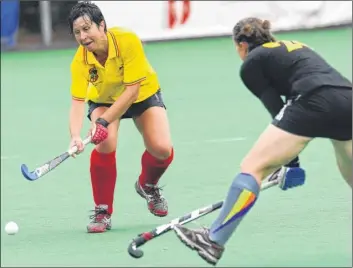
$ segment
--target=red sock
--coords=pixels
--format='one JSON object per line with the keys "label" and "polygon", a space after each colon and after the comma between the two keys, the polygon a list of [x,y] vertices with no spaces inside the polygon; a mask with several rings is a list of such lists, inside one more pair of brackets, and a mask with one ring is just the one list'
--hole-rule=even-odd
{"label": "red sock", "polygon": [[172,147],[172,151],[171,154],[167,159],[163,160],[158,159],[151,155],[146,149],[144,153],[143,153],[141,161],[142,165],[142,169],[141,174],[139,178],[139,182],[142,187],[143,187],[147,184],[149,184],[156,185],[163,174],[171,163],[173,159],[174,155],[174,151]]}
{"label": "red sock", "polygon": [[108,205],[108,213],[111,214],[113,213],[113,208],[114,192],[117,175],[115,151],[110,153],[99,153],[95,148],[91,154],[90,165],[91,181],[94,201],[96,205],[104,204]]}

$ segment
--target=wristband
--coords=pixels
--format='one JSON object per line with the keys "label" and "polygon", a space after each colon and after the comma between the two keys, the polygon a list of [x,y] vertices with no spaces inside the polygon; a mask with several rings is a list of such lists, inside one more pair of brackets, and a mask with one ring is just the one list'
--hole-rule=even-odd
{"label": "wristband", "polygon": [[99,118],[96,120],[96,124],[99,124],[105,127],[106,128],[107,128],[109,124],[110,123],[105,120],[106,119],[100,118]]}

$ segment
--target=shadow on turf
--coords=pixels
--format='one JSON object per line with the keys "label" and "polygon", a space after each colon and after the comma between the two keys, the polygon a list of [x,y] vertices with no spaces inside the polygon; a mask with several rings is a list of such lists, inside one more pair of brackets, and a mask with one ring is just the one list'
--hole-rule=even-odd
{"label": "shadow on turf", "polygon": [[110,233],[112,232],[114,233],[118,233],[122,232],[126,233],[127,232],[132,233],[136,232],[136,236],[141,233],[146,232],[148,232],[154,229],[161,224],[147,224],[123,225],[119,226],[117,223],[117,225],[113,225],[111,230],[107,231]]}

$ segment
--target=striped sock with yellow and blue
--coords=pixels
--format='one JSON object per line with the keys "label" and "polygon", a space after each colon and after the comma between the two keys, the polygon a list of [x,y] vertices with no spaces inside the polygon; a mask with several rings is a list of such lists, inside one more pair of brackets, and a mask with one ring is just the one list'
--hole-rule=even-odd
{"label": "striped sock with yellow and blue", "polygon": [[224,246],[227,241],[235,230],[243,218],[252,207],[257,199],[258,195],[259,195],[260,187],[254,177],[249,174],[243,173],[239,173],[235,178],[228,192],[227,198],[226,198],[222,207],[219,215],[215,222],[211,225],[209,237],[213,241],[220,245]]}

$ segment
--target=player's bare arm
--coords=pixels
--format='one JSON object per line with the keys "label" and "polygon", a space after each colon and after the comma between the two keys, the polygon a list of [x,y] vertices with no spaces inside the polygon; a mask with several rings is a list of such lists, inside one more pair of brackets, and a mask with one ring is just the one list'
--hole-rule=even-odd
{"label": "player's bare arm", "polygon": [[78,146],[78,150],[79,152],[83,151],[84,147],[81,139],[80,134],[83,124],[85,109],[85,102],[83,101],[72,99],[70,112],[69,115],[69,125],[70,133],[71,137],[70,148],[75,145]]}
{"label": "player's bare arm", "polygon": [[119,118],[124,114],[127,110],[137,99],[139,94],[140,84],[141,83],[138,83],[130,86],[126,86],[125,90],[122,94],[114,103],[101,117],[101,118],[110,123]]}
{"label": "player's bare arm", "polygon": [[80,136],[80,133],[82,128],[84,116],[85,108],[85,103],[82,101],[75,100],[73,99],[71,103],[71,107],[69,117],[69,125],[71,137]]}

